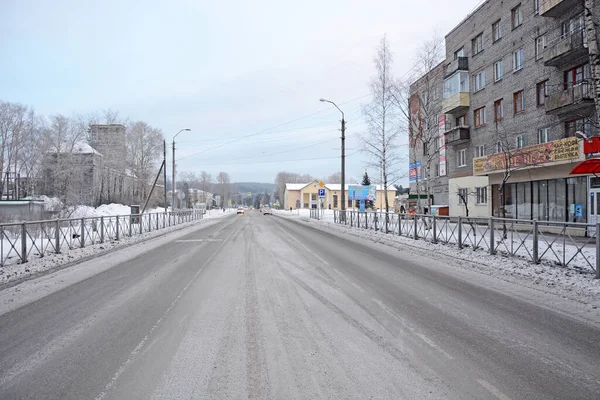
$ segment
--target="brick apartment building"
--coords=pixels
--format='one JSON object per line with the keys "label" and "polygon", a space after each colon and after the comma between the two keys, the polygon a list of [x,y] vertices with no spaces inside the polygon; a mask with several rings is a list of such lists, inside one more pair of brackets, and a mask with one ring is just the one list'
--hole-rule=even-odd
{"label": "brick apartment building", "polygon": [[[434,204],[449,204],[451,215],[466,215],[465,199],[471,216],[502,216],[501,184],[508,175],[505,192],[506,217],[552,221],[595,222],[594,208],[588,202],[598,198],[600,179],[568,175],[575,164],[584,159],[582,141],[575,132],[582,132],[589,136],[597,135],[598,130],[590,68],[582,0],[488,0],[445,36],[446,56],[442,64],[443,78],[440,114],[436,118],[440,127],[440,146],[433,148],[445,162],[445,174],[438,184],[447,181],[447,198],[434,193]],[[417,168],[414,161],[423,160],[422,150],[411,146],[411,194],[418,190],[413,176],[426,174]],[[593,10],[593,19],[597,25],[600,9],[596,3]],[[417,93],[422,77],[411,86],[411,93]],[[410,107],[412,118],[419,105]],[[429,73],[437,76],[437,68]]]}

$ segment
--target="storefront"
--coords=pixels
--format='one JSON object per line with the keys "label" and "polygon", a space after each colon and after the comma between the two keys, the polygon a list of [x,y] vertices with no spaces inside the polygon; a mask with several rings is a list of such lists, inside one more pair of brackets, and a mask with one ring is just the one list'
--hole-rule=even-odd
{"label": "storefront", "polygon": [[[571,177],[565,178],[539,180],[526,182],[509,183],[505,184],[506,218],[535,219],[542,221],[563,222],[587,222],[588,212],[588,186],[587,177]],[[500,184],[492,184],[492,203],[493,217],[503,217],[501,210],[502,201]],[[596,183],[600,192],[600,179]]]}

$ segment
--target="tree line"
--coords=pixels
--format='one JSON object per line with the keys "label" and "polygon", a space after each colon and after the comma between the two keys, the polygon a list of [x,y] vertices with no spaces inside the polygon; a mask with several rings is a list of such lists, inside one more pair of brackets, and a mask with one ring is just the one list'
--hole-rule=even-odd
{"label": "tree line", "polygon": [[[164,135],[161,130],[143,121],[129,121],[111,110],[93,114],[68,116],[61,114],[46,116],[38,114],[32,108],[16,103],[0,101],[0,199],[16,199],[31,196],[47,195],[57,197],[66,205],[88,204],[93,205],[114,202],[126,204],[139,204],[145,199],[162,160]],[[92,148],[92,127],[96,125],[119,125],[122,136]]]}

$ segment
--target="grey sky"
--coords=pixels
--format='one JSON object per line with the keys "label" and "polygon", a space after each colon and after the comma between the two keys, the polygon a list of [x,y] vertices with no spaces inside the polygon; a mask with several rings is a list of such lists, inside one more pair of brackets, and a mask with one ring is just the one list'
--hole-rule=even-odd
{"label": "grey sky", "polygon": [[[0,0],[0,99],[29,105],[43,115],[82,113],[111,109],[132,120],[143,120],[163,130],[168,141],[183,127],[193,129],[178,136],[178,171],[227,171],[234,181],[273,181],[277,172],[283,170],[325,177],[339,170],[339,112],[318,101],[321,96],[334,101],[345,111],[347,122],[347,175],[359,179],[367,161],[363,154],[354,154],[361,148],[356,136],[365,128],[360,106],[369,101],[367,84],[373,72],[372,58],[381,36],[386,32],[395,55],[395,74],[404,75],[414,65],[414,50],[423,41],[431,37],[434,30],[443,35],[463,19],[478,1],[427,0],[423,1],[262,1],[129,1],[105,0],[101,2],[56,0],[44,1]],[[320,111],[324,111],[289,124],[279,125]],[[278,126],[262,134],[240,138]]]}

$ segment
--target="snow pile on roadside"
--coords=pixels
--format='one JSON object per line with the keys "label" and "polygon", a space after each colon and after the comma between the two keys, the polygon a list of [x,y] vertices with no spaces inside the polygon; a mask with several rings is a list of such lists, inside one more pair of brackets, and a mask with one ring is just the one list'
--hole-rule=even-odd
{"label": "snow pile on roadside", "polygon": [[472,270],[543,291],[589,304],[594,308],[600,307],[600,280],[594,279],[594,274],[590,271],[585,271],[546,264],[535,264],[525,260],[501,255],[490,255],[485,251],[466,248],[461,250],[454,246],[441,244],[435,244],[422,240],[415,240],[405,237],[362,229],[352,228],[324,220],[312,219],[289,212],[278,212],[277,215],[295,219],[320,229],[338,232],[400,249],[409,248],[413,251],[423,256],[438,259],[444,258],[451,265]]}
{"label": "snow pile on roadside", "polygon": [[173,232],[188,227],[198,224],[212,224],[217,222],[221,218],[232,214],[228,211],[224,212],[215,210],[212,214],[204,216],[202,220],[193,221],[145,233],[131,237],[124,236],[118,241],[113,241],[102,243],[98,243],[81,248],[77,248],[58,254],[50,253],[42,258],[30,259],[26,264],[13,264],[7,265],[3,268],[0,267],[0,285],[5,285],[11,282],[24,279],[32,275],[42,275],[47,272],[52,270],[86,260],[115,250],[119,248],[124,247]]}

